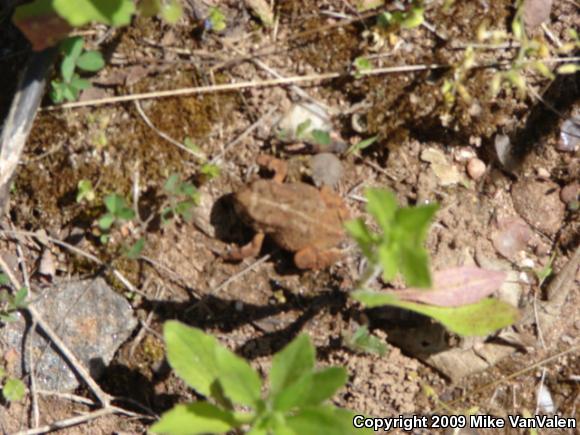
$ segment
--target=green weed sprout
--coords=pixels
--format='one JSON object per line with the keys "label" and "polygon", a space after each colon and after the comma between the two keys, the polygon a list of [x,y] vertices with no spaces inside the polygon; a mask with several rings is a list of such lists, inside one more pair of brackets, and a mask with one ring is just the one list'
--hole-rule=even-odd
{"label": "green weed sprout", "polygon": [[190,221],[193,216],[193,208],[199,204],[200,198],[200,194],[193,184],[184,181],[183,182],[178,174],[172,174],[167,180],[164,186],[164,190],[168,196],[168,201],[169,205],[164,208],[161,212],[161,216],[162,222],[167,223],[169,215],[176,216],[180,216],[186,221]]}
{"label": "green weed sprout", "polygon": [[26,390],[24,383],[19,379],[11,377],[7,377],[5,371],[0,366],[0,385],[3,383],[2,387],[0,389],[1,395],[6,401],[11,402],[16,402],[21,401],[24,397]]}
{"label": "green weed sprout", "polygon": [[208,18],[210,25],[211,29],[216,32],[220,32],[226,29],[227,25],[226,18],[224,14],[219,8],[215,7],[211,7],[209,10],[209,14]]}
{"label": "green weed sprout", "polygon": [[[27,308],[27,304],[26,299],[28,295],[28,291],[24,286],[14,294],[11,294],[5,291],[0,291],[0,323],[6,323],[11,322],[16,320],[13,315],[16,311]],[[4,273],[0,273],[0,286],[4,287],[11,285],[7,277]]]}
{"label": "green weed sprout", "polygon": [[96,195],[91,181],[84,179],[79,181],[77,185],[77,189],[76,202],[79,203],[83,202],[85,200],[91,203],[95,199]]}
{"label": "green weed sprout", "polygon": [[336,407],[326,402],[346,383],[347,373],[343,367],[330,367],[315,371],[315,350],[307,335],[300,335],[273,357],[269,378],[267,394],[263,395],[264,385],[260,376],[249,363],[220,344],[216,338],[198,329],[187,326],[176,321],[167,321],[164,326],[164,336],[167,348],[167,358],[174,371],[195,391],[211,400],[178,405],[163,415],[159,421],[151,427],[151,432],[169,434],[192,434],[223,433],[243,430],[253,434],[281,434],[294,435],[315,433],[358,434],[371,434],[371,430],[355,429],[353,425],[353,412]]}
{"label": "green weed sprout", "polygon": [[438,207],[432,204],[414,207],[399,207],[394,194],[388,190],[371,188],[366,190],[367,210],[374,218],[379,227],[380,232],[373,232],[360,217],[345,224],[348,232],[356,241],[373,268],[382,270],[383,281],[390,282],[400,272],[409,286],[426,288],[431,286],[431,276],[429,266],[428,254],[423,244],[427,234],[428,227]]}
{"label": "green weed sprout", "polygon": [[87,89],[91,86],[89,81],[80,77],[75,71],[78,69],[88,72],[96,72],[103,68],[105,64],[101,53],[97,51],[85,51],[83,47],[85,41],[80,37],[72,37],[66,39],[62,42],[60,47],[64,57],[60,66],[61,79],[56,79],[51,82],[51,88],[50,97],[54,103],[60,103],[65,100],[69,101],[73,101],[77,100],[81,90]]}
{"label": "green weed sprout", "polygon": [[432,286],[432,282],[427,251],[423,246],[430,223],[438,207],[437,205],[427,205],[412,207],[398,207],[394,193],[381,189],[367,189],[366,194],[367,202],[367,210],[375,219],[380,230],[374,233],[360,218],[346,223],[346,229],[357,242],[370,265],[352,297],[370,308],[388,305],[416,312],[433,318],[442,324],[450,331],[462,336],[485,336],[517,321],[519,310],[505,302],[492,298],[485,298],[476,303],[453,307],[439,306],[412,302],[400,299],[395,292],[377,292],[366,289],[367,283],[382,272],[384,282],[389,282],[400,272],[409,287],[427,288]]}

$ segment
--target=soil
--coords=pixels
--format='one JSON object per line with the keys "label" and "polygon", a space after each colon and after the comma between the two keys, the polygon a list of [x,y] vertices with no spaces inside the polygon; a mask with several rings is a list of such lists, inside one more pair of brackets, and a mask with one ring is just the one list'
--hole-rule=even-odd
{"label": "soil", "polygon": [[[306,160],[272,134],[276,118],[302,98],[293,86],[257,86],[235,91],[153,98],[138,102],[155,129],[148,125],[133,102],[65,109],[53,106],[47,96],[35,121],[13,187],[9,214],[2,220],[3,229],[44,232],[94,256],[124,274],[140,292],[130,293],[111,271],[63,247],[50,244],[59,277],[101,275],[131,301],[142,325],[121,349],[99,384],[109,393],[125,399],[118,404],[141,413],[145,409],[159,415],[177,403],[194,399],[192,392],[168,369],[160,336],[163,322],[173,318],[204,329],[266,374],[273,355],[301,331],[309,335],[316,346],[319,366],[340,365],[349,371],[348,385],[333,398],[335,404],[369,416],[390,416],[439,413],[460,414],[476,407],[479,413],[497,415],[537,413],[537,392],[541,379],[551,393],[558,415],[579,418],[580,274],[572,278],[570,294],[550,332],[528,327],[530,341],[485,371],[451,380],[422,361],[442,340],[446,347],[476,347],[484,342],[458,339],[420,316],[399,310],[366,310],[348,297],[364,268],[364,256],[352,245],[342,261],[323,271],[300,271],[293,265],[292,256],[266,239],[260,258],[228,263],[220,256],[233,244],[247,243],[253,235],[233,211],[230,194],[257,176],[256,156],[265,152],[293,162]],[[580,115],[578,74],[548,79],[530,70],[523,72],[529,86],[544,102],[506,87],[495,97],[488,93],[497,67],[470,70],[461,80],[466,95],[449,104],[440,88],[454,76],[450,68],[359,77],[352,75],[300,85],[302,91],[331,110],[335,133],[349,145],[377,135],[376,143],[357,154],[342,155],[343,175],[337,189],[353,215],[371,222],[362,199],[366,187],[385,187],[395,192],[401,206],[437,202],[440,206],[427,241],[433,271],[472,263],[481,257],[514,271],[520,290],[516,302],[522,308],[543,297],[552,278],[567,264],[579,242],[578,205],[558,203],[556,214],[547,206],[560,199],[553,193],[580,180],[578,152],[559,152],[560,126],[567,118]],[[106,68],[90,78],[94,86],[81,96],[81,102],[112,96],[273,78],[264,65],[286,77],[351,70],[354,59],[366,55],[376,68],[406,65],[460,65],[482,22],[494,30],[510,31],[514,2],[428,2],[425,25],[412,29],[378,29],[375,16],[360,18],[347,0],[293,0],[272,2],[279,21],[273,29],[265,28],[239,1],[217,1],[228,19],[225,32],[204,31],[188,9],[177,25],[166,25],[156,18],[137,18],[131,27],[110,31],[98,25],[81,30],[89,47],[100,49],[108,59]],[[0,96],[0,116],[6,116],[18,73],[29,52],[18,33],[0,17],[0,78],[5,87]],[[197,186],[201,197],[191,222],[177,217],[161,223],[159,211],[168,204],[163,185],[172,173]],[[531,31],[557,56],[557,41],[566,42],[578,16],[577,2],[554,0],[547,33],[539,27]],[[115,192],[131,203],[137,191],[140,221],[115,226],[104,246],[97,220],[105,212],[103,197]],[[37,273],[44,246],[28,237],[2,234],[0,252],[15,259],[20,248],[34,291],[48,278]],[[501,221],[519,216],[528,221],[534,236],[511,258],[502,257],[492,241]],[[110,415],[58,433],[145,433],[152,420]],[[40,424],[61,420],[91,409],[64,396],[39,396]],[[345,338],[363,324],[390,346],[385,357],[348,349]],[[0,406],[0,430],[8,434],[29,426],[30,399]],[[513,59],[517,50],[500,45],[476,51],[479,64],[496,64]],[[458,171],[458,181],[446,185],[438,169],[423,157],[428,148],[445,156],[444,171]],[[218,165],[221,173],[213,179],[203,170],[205,162],[166,139],[187,142]],[[511,165],[502,164],[494,147],[496,134],[507,134],[511,140]],[[96,200],[77,202],[78,181],[91,180]],[[486,163],[484,175],[474,180],[465,172],[469,160],[475,157]],[[129,259],[122,253],[142,236],[147,241],[139,259]],[[555,274],[541,285],[533,273],[551,262]],[[512,198],[515,184],[528,183],[525,197]],[[537,183],[551,185],[549,201]],[[561,351],[565,355],[534,366]],[[387,285],[378,281],[371,285],[379,290]],[[544,343],[542,332],[552,338]]]}

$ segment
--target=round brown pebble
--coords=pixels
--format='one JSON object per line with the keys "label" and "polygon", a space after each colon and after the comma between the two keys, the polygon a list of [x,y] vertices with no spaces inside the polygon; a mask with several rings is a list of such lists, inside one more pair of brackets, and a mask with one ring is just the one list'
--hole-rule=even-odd
{"label": "round brown pebble", "polygon": [[560,194],[560,198],[564,203],[568,204],[574,201],[578,200],[580,193],[580,183],[573,183],[566,186],[561,190]]}
{"label": "round brown pebble", "polygon": [[477,158],[473,158],[468,161],[467,168],[467,173],[472,179],[476,180],[482,177],[486,170],[486,166],[484,162]]}
{"label": "round brown pebble", "polygon": [[539,181],[532,178],[523,178],[512,186],[511,192],[514,208],[519,215],[534,228],[548,235],[556,234],[561,227],[565,217],[565,205],[560,199],[560,189],[558,185],[550,181]]}

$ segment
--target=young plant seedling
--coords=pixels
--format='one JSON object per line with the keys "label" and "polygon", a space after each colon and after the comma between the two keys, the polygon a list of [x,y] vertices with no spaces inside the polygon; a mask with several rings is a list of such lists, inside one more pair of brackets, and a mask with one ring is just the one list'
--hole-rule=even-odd
{"label": "young plant seedling", "polygon": [[[188,434],[239,432],[258,434],[304,434],[308,433],[367,434],[373,433],[368,429],[355,429],[353,425],[353,412],[336,407],[326,402],[347,382],[347,373],[343,367],[330,367],[315,371],[315,349],[306,335],[299,336],[273,357],[269,378],[269,388],[265,398],[262,393],[263,387],[260,376],[249,363],[220,344],[217,339],[196,328],[189,327],[176,321],[169,321],[163,326],[169,364],[182,379],[199,394],[205,396],[213,402],[200,401],[178,405],[163,415],[159,421],[150,428],[152,433],[183,434],[186,427]],[[244,411],[237,411],[238,406]]]}
{"label": "young plant seedling", "polygon": [[[4,290],[0,290],[0,323],[6,323],[15,321],[14,313],[19,310],[24,309],[28,306],[26,301],[28,294],[28,290],[23,287],[14,294],[12,294]],[[9,287],[10,283],[7,277],[4,273],[0,273],[0,286],[5,287]]]}
{"label": "young plant seedling", "polygon": [[88,72],[96,72],[103,68],[105,64],[101,53],[93,50],[87,51],[83,49],[84,41],[82,37],[71,37],[64,40],[61,44],[60,48],[63,55],[63,59],[60,68],[60,79],[56,79],[51,82],[51,90],[50,94],[51,98],[54,103],[60,103],[64,101],[75,101],[77,100],[81,90],[87,89],[91,86],[89,81],[80,77],[76,71],[77,69]]}
{"label": "young plant seedling", "polygon": [[370,263],[375,268],[381,268],[384,282],[391,282],[400,271],[409,286],[429,288],[431,284],[431,278],[428,254],[423,245],[429,225],[438,207],[433,204],[414,207],[399,207],[395,196],[392,192],[382,189],[372,189],[366,190],[367,210],[374,218],[379,227],[380,232],[373,232],[361,218],[346,222],[346,229],[355,240]]}
{"label": "young plant seedling", "polygon": [[164,186],[164,190],[168,197],[168,201],[169,205],[164,208],[161,212],[161,218],[163,223],[167,222],[169,216],[180,216],[186,221],[190,221],[193,216],[193,208],[199,204],[200,196],[199,192],[193,184],[183,181],[178,174],[172,174],[167,180]]}
{"label": "young plant seedling", "polygon": [[437,209],[437,205],[428,205],[413,207],[398,207],[394,193],[380,189],[367,189],[366,196],[368,201],[367,210],[377,221],[380,231],[374,233],[360,218],[346,223],[346,229],[357,242],[364,255],[370,263],[370,267],[352,297],[370,308],[388,305],[410,310],[433,318],[441,323],[449,330],[461,336],[485,336],[517,321],[519,312],[516,307],[497,299],[485,297],[477,302],[458,306],[446,306],[418,303],[403,299],[397,292],[377,292],[364,289],[368,281],[381,272],[384,281],[389,282],[400,272],[408,286],[425,289],[432,286],[432,281],[427,250],[423,246],[429,225]]}
{"label": "young plant seedling", "polygon": [[21,401],[24,397],[26,390],[24,383],[19,379],[11,377],[7,377],[4,369],[0,367],[0,384],[2,387],[0,390],[2,396],[6,401],[11,402],[16,402]]}
{"label": "young plant seedling", "polygon": [[99,218],[98,223],[99,227],[107,233],[101,236],[101,242],[105,245],[108,241],[108,233],[115,222],[120,221],[130,221],[135,217],[135,213],[133,209],[127,206],[125,199],[116,193],[114,194],[110,194],[105,197],[104,202],[107,212]]}

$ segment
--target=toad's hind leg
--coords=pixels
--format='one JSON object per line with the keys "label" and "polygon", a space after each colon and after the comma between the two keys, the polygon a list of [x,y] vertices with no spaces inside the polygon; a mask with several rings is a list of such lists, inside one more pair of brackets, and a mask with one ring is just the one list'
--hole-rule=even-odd
{"label": "toad's hind leg", "polygon": [[294,258],[295,265],[300,269],[321,270],[337,262],[343,255],[341,251],[337,249],[324,250],[322,251],[314,247],[307,247],[295,253]]}
{"label": "toad's hind leg", "polygon": [[248,257],[254,257],[258,255],[260,251],[265,237],[264,233],[256,233],[252,240],[247,244],[243,246],[233,248],[222,256],[225,259],[229,261],[240,261]]}

